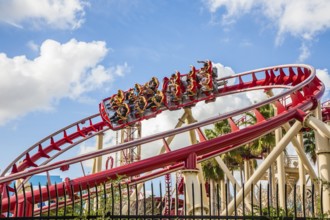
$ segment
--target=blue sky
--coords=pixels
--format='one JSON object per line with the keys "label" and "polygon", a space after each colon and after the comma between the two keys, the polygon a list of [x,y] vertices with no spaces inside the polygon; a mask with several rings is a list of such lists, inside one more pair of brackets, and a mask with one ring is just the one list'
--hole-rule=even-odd
{"label": "blue sky", "polygon": [[[137,82],[142,84],[154,76],[162,78],[177,70],[183,73],[187,72],[191,63],[196,65],[196,60],[208,59],[232,68],[236,73],[266,66],[291,63],[307,63],[318,69],[318,74],[328,88],[330,84],[329,70],[330,32],[330,2],[326,0],[293,0],[289,1],[245,0],[158,0],[102,0],[88,1],[74,0],[64,1],[0,0],[0,146],[2,151],[0,158],[0,170],[21,152],[49,134],[78,120],[98,112],[99,101],[121,89],[126,90]],[[323,100],[330,99],[327,94]]]}

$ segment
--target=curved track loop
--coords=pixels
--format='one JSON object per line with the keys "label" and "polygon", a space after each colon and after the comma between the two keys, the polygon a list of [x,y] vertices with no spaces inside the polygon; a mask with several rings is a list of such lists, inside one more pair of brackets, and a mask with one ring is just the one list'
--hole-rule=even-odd
{"label": "curved track loop", "polygon": [[[179,128],[157,134],[126,143],[96,151],[69,159],[53,163],[47,163],[59,154],[56,154],[49,158],[47,162],[41,163],[41,157],[47,157],[49,152],[69,149],[81,142],[86,140],[91,136],[109,129],[102,121],[94,124],[91,120],[101,119],[97,114],[77,122],[49,136],[22,153],[9,167],[13,167],[10,175],[4,176],[11,168],[7,168],[0,178],[0,184],[4,185],[8,182],[65,166],[132,147],[138,145],[160,140],[166,144],[165,138],[195,129],[200,138],[200,143],[188,146],[130,164],[71,180],[67,179],[63,184],[49,186],[49,192],[42,188],[41,196],[38,190],[33,193],[35,202],[39,201],[40,197],[44,198],[60,197],[73,190],[74,192],[101,184],[110,178],[115,179],[119,173],[128,177],[141,176],[131,180],[135,182],[144,181],[179,169],[194,168],[194,160],[201,161],[234,149],[257,138],[294,119],[302,121],[307,113],[316,107],[318,101],[324,93],[324,86],[316,76],[314,68],[307,65],[296,65],[292,64],[258,69],[219,79],[218,81],[235,79],[235,84],[219,87],[217,96],[222,96],[254,90],[268,90],[274,88],[284,88],[283,92],[264,101],[244,108]],[[220,120],[229,120],[232,128],[232,132],[210,140],[206,140],[201,129],[204,126],[212,124]],[[256,116],[258,123],[241,129],[235,124],[233,118],[252,111]],[[257,109],[269,103],[274,103],[279,115],[267,119],[263,118]],[[16,203],[16,198],[12,197],[2,201],[2,210],[6,212],[9,204],[12,210]],[[90,125],[82,129],[80,127],[83,121],[89,121]],[[54,135],[63,133],[63,137],[54,142]],[[68,135],[67,129],[76,127],[75,131]],[[38,147],[38,151],[31,157],[30,152]],[[31,194],[29,191],[26,195],[26,200],[31,200]],[[47,141],[50,143],[44,149],[41,144]],[[16,165],[21,158],[25,158],[22,164]],[[18,195],[18,200],[22,201],[23,197]],[[154,171],[146,176],[142,174]]]}
{"label": "curved track loop", "polygon": [[[49,154],[55,151],[66,151],[70,148],[94,136],[96,132],[103,131],[107,130],[106,125],[103,121],[100,121],[99,114],[95,114],[78,121],[68,126],[61,129],[46,137],[30,147],[13,160],[13,162],[7,166],[1,174],[1,176],[5,176],[11,169],[11,174],[19,172],[25,170],[30,167],[37,167],[39,166],[38,162],[43,158],[54,158],[54,156],[50,156]],[[87,121],[90,125],[84,125]],[[92,122],[97,119],[99,122]],[[60,136],[57,141],[56,138],[57,137]],[[73,130],[70,134],[69,132]],[[76,140],[76,142],[72,141]],[[46,147],[42,146],[46,145]]]}

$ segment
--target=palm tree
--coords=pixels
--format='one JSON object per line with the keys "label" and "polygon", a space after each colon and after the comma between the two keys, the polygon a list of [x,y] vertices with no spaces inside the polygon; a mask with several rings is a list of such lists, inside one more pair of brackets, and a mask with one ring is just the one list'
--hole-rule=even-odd
{"label": "palm tree", "polygon": [[[205,129],[205,133],[207,138],[209,139],[213,139],[214,138],[231,132],[231,129],[228,120],[224,120],[214,124],[214,128],[212,129]],[[221,157],[225,163],[229,168],[233,170],[236,167],[242,162],[242,153],[240,149],[236,149],[234,150],[221,155]],[[206,170],[212,167],[209,165],[219,166],[217,163],[213,163],[212,162],[208,163],[203,163],[208,165],[205,169]],[[217,170],[217,167],[216,169],[212,168],[212,170]],[[205,171],[208,172],[210,171]]]}
{"label": "palm tree", "polygon": [[[217,182],[221,181],[224,177],[223,172],[218,164],[214,158],[202,162],[202,167],[204,178],[207,180],[213,180]],[[212,129],[205,129],[205,134],[207,138],[208,139],[212,139],[219,136],[230,132],[231,130],[229,124],[227,120],[223,120],[214,124],[214,128]]]}
{"label": "palm tree", "polygon": [[[250,143],[251,147],[251,155],[258,156],[263,155],[267,156],[272,150],[276,144],[275,135],[275,131],[273,131],[269,133]],[[272,164],[268,171],[268,180],[270,187],[270,192],[272,196],[275,191],[275,171],[274,164]],[[273,117],[275,113],[273,106],[269,104],[263,106],[258,109],[262,116],[266,119]],[[257,123],[257,119],[255,115],[249,114],[250,120],[251,118],[253,124]]]}
{"label": "palm tree", "polygon": [[[244,147],[250,149],[246,151],[249,152],[251,156],[260,156],[262,153],[269,152],[270,149],[275,146],[275,137],[274,132],[271,132],[248,144]],[[269,105],[265,105],[260,108],[259,107],[259,111],[264,118],[267,119],[273,116],[274,116],[274,109],[271,105],[267,104]],[[245,124],[249,125],[256,124],[257,122],[257,117],[253,114],[247,111],[246,115],[249,119],[245,121]]]}
{"label": "palm tree", "polygon": [[214,158],[207,160],[202,162],[202,167],[203,173],[205,180],[210,181],[214,181],[218,183],[220,181],[224,178],[224,173],[220,167],[217,162]]}
{"label": "palm tree", "polygon": [[[247,162],[248,163],[250,159],[255,159],[253,158],[258,157],[264,153],[269,152],[275,144],[275,137],[273,131],[272,133],[267,134],[262,137],[243,146],[232,151],[226,153],[221,156],[223,160],[231,170],[239,168],[241,175],[241,183],[242,181],[242,169],[243,163]],[[205,129],[206,138],[211,139],[230,132],[231,130],[228,120],[224,120],[214,124],[214,129]],[[270,105],[265,105],[260,108],[259,111],[265,119],[269,118],[274,115],[274,108]],[[243,124],[248,125],[257,124],[257,117],[253,114],[247,111],[246,115],[248,119],[243,122]],[[248,175],[246,179],[248,179],[250,175],[246,174],[244,175]],[[205,168],[206,171],[209,168]]]}
{"label": "palm tree", "polygon": [[219,136],[230,132],[231,130],[230,126],[227,120],[223,120],[223,121],[216,122],[213,129],[205,129],[205,133],[207,138],[210,139],[212,139]]}
{"label": "palm tree", "polygon": [[[229,168],[233,169],[239,165],[243,160],[242,155],[244,155],[244,153],[241,148],[237,148],[239,149],[236,149],[221,155],[221,157],[226,164],[227,164]],[[205,129],[206,138],[211,139],[231,132],[231,128],[229,124],[228,120],[224,120],[214,124],[214,128],[212,129]]]}
{"label": "palm tree", "polygon": [[[245,167],[244,172],[245,180],[250,179],[251,170],[255,169],[257,164],[255,158],[265,153],[269,153],[275,145],[275,136],[273,131],[241,147],[234,150],[221,155],[221,157],[229,169],[233,170],[239,168],[241,176],[241,183],[243,182],[242,167]],[[202,163],[203,171],[205,179],[217,181],[223,177],[218,174],[221,170],[218,164],[213,160]],[[211,139],[227,133],[231,132],[231,128],[227,119],[216,123],[213,129],[205,129],[206,138]],[[258,109],[262,116],[266,119],[271,118],[274,114],[274,108],[270,105],[265,105]],[[244,120],[244,122],[240,122],[237,126],[248,125],[253,125],[257,123],[257,117],[252,113],[247,112],[246,115],[247,120]]]}
{"label": "palm tree", "polygon": [[[210,189],[212,189],[211,194],[214,197],[211,197],[211,201],[216,201],[217,196],[216,194],[217,188],[216,186],[220,185],[220,191],[221,195],[220,197],[222,201],[225,197],[225,186],[224,173],[222,169],[220,167],[217,161],[213,158],[202,162],[202,167],[203,173],[205,180],[209,182],[210,184]],[[212,129],[205,129],[205,133],[207,138],[210,139],[223,135],[230,132],[231,130],[230,126],[227,120],[223,120],[218,122],[214,124],[214,128]],[[212,209],[211,212],[215,213],[213,214],[217,213],[217,209],[215,209],[214,202],[212,202],[213,211]],[[225,207],[222,205],[221,204],[222,209]]]}

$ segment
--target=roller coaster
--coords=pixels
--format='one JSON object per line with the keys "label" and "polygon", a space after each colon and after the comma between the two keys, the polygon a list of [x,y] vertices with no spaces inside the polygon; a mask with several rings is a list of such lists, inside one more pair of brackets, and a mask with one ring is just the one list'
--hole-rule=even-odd
{"label": "roller coaster", "polygon": [[[320,155],[330,152],[329,138],[330,134],[330,127],[326,123],[330,121],[330,107],[327,103],[322,106],[320,102],[325,90],[324,84],[317,78],[315,70],[312,66],[303,64],[291,64],[274,66],[257,69],[223,77],[219,71],[216,75],[211,61],[206,61],[204,66],[199,69],[192,67],[190,72],[186,74],[175,73],[169,78],[165,77],[161,86],[157,79],[153,79],[144,85],[135,85],[135,88],[127,91],[121,91],[101,101],[98,113],[80,120],[53,133],[34,144],[19,155],[2,171],[0,178],[0,212],[7,213],[17,217],[22,216],[23,210],[28,215],[58,208],[58,206],[40,207],[31,205],[42,201],[62,198],[72,194],[66,204],[72,203],[78,195],[87,198],[78,193],[93,187],[101,186],[110,179],[117,179],[119,175],[125,177],[122,181],[131,184],[137,184],[178,171],[183,173],[185,184],[194,183],[198,178],[195,173],[198,169],[198,163],[238,148],[280,128],[284,128],[286,132],[279,140],[273,150],[236,195],[235,204],[243,200],[242,191],[248,192],[251,188],[251,184],[256,183],[291,141],[296,148],[297,153],[304,163],[305,168],[312,179],[318,178],[297,140],[296,136],[303,127],[310,127],[319,133],[318,142],[324,141],[329,144],[323,147]],[[41,188],[13,195],[12,191],[21,192],[32,176],[57,170],[65,171],[82,162],[140,146],[142,151],[149,151],[143,146],[162,142],[162,149],[159,154],[153,156],[117,166],[108,166],[94,173],[71,179],[67,177],[63,183],[51,184]],[[53,162],[56,158],[65,156],[65,153],[94,137],[101,135],[112,130],[119,130],[134,126],[150,118],[157,120],[157,116],[168,110],[172,111],[184,109],[183,119],[187,121],[187,125],[174,128],[169,130],[123,142],[88,153]],[[198,102],[207,105],[222,97],[258,90],[265,91],[269,97],[263,101],[219,115],[213,116],[201,121],[193,120],[191,110]],[[205,136],[203,129],[217,122],[227,120],[232,131],[218,137],[208,140]],[[191,143],[178,149],[171,149],[170,138],[179,135],[188,135],[194,139]],[[268,118],[264,117],[259,110],[262,106],[272,104],[276,110],[276,114]],[[255,116],[256,122],[241,126],[237,124],[237,119],[244,117],[247,112]],[[327,178],[328,168],[321,168],[321,178]],[[229,205],[227,212],[231,213],[234,208],[234,200]],[[134,101],[130,102],[129,94],[135,95]],[[123,112],[119,112],[123,105],[127,109]],[[329,200],[329,196],[325,195],[323,200]],[[325,160],[322,165],[330,163]],[[200,207],[205,206],[197,202]],[[154,96],[161,95],[159,99]],[[12,183],[16,182],[14,189]]]}

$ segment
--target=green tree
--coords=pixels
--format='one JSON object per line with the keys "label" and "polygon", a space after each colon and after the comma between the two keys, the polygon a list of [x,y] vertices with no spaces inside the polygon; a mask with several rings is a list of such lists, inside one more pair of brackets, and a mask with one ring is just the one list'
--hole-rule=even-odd
{"label": "green tree", "polygon": [[303,141],[304,149],[307,155],[309,155],[310,158],[315,165],[317,158],[316,151],[315,138],[315,134],[313,129],[306,129],[303,133]]}
{"label": "green tree", "polygon": [[[273,131],[241,147],[221,155],[221,157],[227,165],[229,169],[234,170],[238,168],[241,174],[241,182],[242,180],[242,167],[244,163],[249,161],[254,158],[258,157],[264,153],[269,153],[275,145],[275,136]],[[231,132],[231,128],[227,119],[214,124],[214,129],[205,129],[206,138],[211,139]],[[255,114],[251,112],[247,112],[244,120],[239,120],[237,126],[248,126],[256,124],[258,122],[258,118]],[[274,108],[270,105],[264,105],[258,109],[261,115],[266,119],[274,116]],[[206,176],[208,176],[217,169],[211,166],[218,166],[217,164],[210,162],[210,164],[206,164],[209,162],[205,162],[203,172],[207,172]],[[255,160],[252,160],[252,165],[256,165]],[[216,175],[213,176],[216,177]]]}
{"label": "green tree", "polygon": [[224,176],[224,174],[222,170],[215,159],[213,158],[202,162],[202,168],[204,177],[206,181],[212,180],[218,183],[219,181],[223,180]]}
{"label": "green tree", "polygon": [[[214,128],[212,129],[206,129],[205,132],[206,136],[208,139],[212,139],[219,136],[226,134],[231,132],[231,128],[229,124],[228,120],[224,120],[214,124]],[[221,157],[228,166],[230,170],[236,167],[243,161],[242,155],[242,151],[239,147],[238,149],[233,150],[221,155]],[[216,165],[218,164],[210,163]]]}
{"label": "green tree", "polygon": [[[218,182],[222,180],[223,180],[224,176],[223,172],[218,164],[214,158],[210,159],[202,162],[202,168],[204,177],[206,181],[208,181],[212,180]],[[205,132],[206,136],[208,139],[212,139],[219,136],[230,132],[230,128],[229,124],[227,120],[223,120],[225,121],[221,121],[214,124],[214,128],[212,129],[206,129]]]}
{"label": "green tree", "polygon": [[[247,152],[247,157],[254,157],[259,156],[263,153],[270,152],[270,151],[275,145],[275,137],[274,132],[271,132],[251,142],[244,146],[244,148],[249,148],[243,152]],[[270,117],[274,116],[274,109],[270,104],[260,107],[258,110],[262,116],[266,119],[270,118]],[[257,123],[257,117],[253,114],[249,112],[246,113],[247,119],[244,123],[246,124],[244,125],[252,125]]]}

